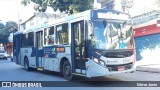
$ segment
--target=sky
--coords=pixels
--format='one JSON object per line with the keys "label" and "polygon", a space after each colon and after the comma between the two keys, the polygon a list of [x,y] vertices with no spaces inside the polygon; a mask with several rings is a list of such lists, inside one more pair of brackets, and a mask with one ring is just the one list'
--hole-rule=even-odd
{"label": "sky", "polygon": [[[32,3],[24,7],[25,6],[21,4],[21,0],[0,0],[0,20],[4,22],[8,21],[8,20],[12,21],[16,21],[17,22],[22,19],[23,21],[27,19],[32,16],[34,12],[36,12],[34,9],[34,4]],[[48,8],[46,12],[47,13],[56,13],[50,8]]]}
{"label": "sky", "polygon": [[0,20],[5,21],[11,20],[16,21],[18,21],[18,8],[20,4],[20,0],[0,0]]}
{"label": "sky", "polygon": [[135,16],[149,11],[157,9],[157,6],[154,4],[156,4],[155,0],[134,0],[133,6],[130,10],[130,12],[131,16]]}
{"label": "sky", "polygon": [[[21,2],[20,4],[21,0],[0,0],[0,20],[4,22],[9,21],[7,20],[14,21],[18,22],[18,20],[22,19],[24,20],[28,18],[33,15],[34,10],[33,7],[33,2],[32,4],[27,6],[28,7],[23,7],[25,6],[21,5]],[[153,0],[134,0],[134,5],[132,9],[130,11],[131,16],[134,16],[141,13],[145,12],[147,10],[156,8],[153,6],[155,6]],[[54,12],[50,9],[48,9],[47,11],[48,13],[52,13]]]}

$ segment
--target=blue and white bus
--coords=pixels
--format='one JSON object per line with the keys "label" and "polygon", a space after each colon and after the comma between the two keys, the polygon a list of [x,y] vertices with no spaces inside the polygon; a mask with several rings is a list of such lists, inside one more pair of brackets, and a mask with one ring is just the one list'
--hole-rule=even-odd
{"label": "blue and white bus", "polygon": [[55,20],[48,22],[35,26],[30,27],[25,30],[14,33],[13,40],[13,59],[17,64],[25,66],[25,69],[28,70],[35,68],[39,70],[47,70],[57,72],[61,72],[67,80],[71,80],[75,74],[76,75],[85,76],[90,78],[93,77],[103,76],[120,73],[133,72],[135,71],[135,50],[132,26],[132,23],[129,15],[125,13],[113,10],[100,9],[96,10],[90,10],[86,11],[60,19]]}

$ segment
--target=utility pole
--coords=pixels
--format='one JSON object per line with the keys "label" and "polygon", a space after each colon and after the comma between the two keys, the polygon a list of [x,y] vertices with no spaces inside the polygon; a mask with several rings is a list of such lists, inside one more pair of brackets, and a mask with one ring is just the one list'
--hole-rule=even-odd
{"label": "utility pole", "polygon": [[20,31],[20,21],[19,14],[19,10],[21,2],[20,0],[19,0],[18,9],[17,7],[18,12],[17,10],[18,16],[17,20],[18,18],[18,23],[17,21],[18,25],[18,31]]}

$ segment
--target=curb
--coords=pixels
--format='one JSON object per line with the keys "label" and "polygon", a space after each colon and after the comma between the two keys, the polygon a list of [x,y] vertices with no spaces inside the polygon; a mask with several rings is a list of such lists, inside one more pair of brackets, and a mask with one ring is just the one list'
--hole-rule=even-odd
{"label": "curb", "polygon": [[148,72],[155,73],[160,73],[160,68],[153,68],[149,67],[137,66],[136,69],[136,71]]}

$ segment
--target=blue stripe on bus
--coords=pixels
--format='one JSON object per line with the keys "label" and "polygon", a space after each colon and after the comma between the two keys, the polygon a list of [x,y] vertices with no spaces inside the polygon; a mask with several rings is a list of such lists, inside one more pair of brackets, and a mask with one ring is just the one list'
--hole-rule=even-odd
{"label": "blue stripe on bus", "polygon": [[[47,58],[56,58],[58,53],[64,53],[65,51],[65,47],[63,46],[47,46],[43,47],[43,56]],[[58,52],[58,50],[59,50],[59,51]]]}
{"label": "blue stripe on bus", "polygon": [[38,50],[38,57],[43,57],[44,51],[45,50],[42,49]]}
{"label": "blue stripe on bus", "polygon": [[35,47],[32,47],[32,50],[31,57],[35,57],[36,55],[36,51]]}

